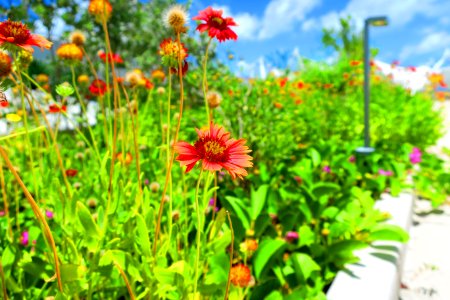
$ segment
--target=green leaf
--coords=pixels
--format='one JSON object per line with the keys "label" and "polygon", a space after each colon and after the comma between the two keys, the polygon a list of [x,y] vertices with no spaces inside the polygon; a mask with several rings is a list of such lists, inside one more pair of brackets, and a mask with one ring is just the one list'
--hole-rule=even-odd
{"label": "green leaf", "polygon": [[316,184],[315,184],[313,188],[312,189],[312,193],[317,199],[325,195],[331,196],[335,194],[340,190],[340,186],[336,184],[327,182],[321,182]]}
{"label": "green leaf", "polygon": [[86,267],[84,266],[72,264],[65,264],[61,265],[61,277],[63,282],[65,283],[80,280],[87,271]]}
{"label": "green leaf", "polygon": [[78,201],[77,204],[77,215],[87,235],[94,238],[99,238],[100,236],[100,231],[97,225],[94,221],[90,212],[88,209],[82,202]]}
{"label": "green leaf", "polygon": [[307,152],[308,152],[308,154],[311,158],[313,166],[316,167],[320,165],[321,161],[321,156],[319,152],[315,149],[313,148],[309,148]]}
{"label": "green leaf", "polygon": [[382,223],[384,224],[378,224],[374,227],[370,233],[369,238],[369,239],[374,241],[377,240],[396,241],[404,243],[408,241],[409,237],[408,233],[404,231],[401,227],[394,225],[390,224],[386,224]]}
{"label": "green leaf", "polygon": [[255,221],[259,215],[261,213],[266,202],[268,192],[269,188],[269,185],[265,184],[266,185],[262,185],[255,191],[252,185],[251,192],[251,218],[254,222]]}
{"label": "green leaf", "polygon": [[269,267],[271,260],[285,248],[286,244],[284,240],[279,239],[275,240],[267,239],[262,242],[258,248],[254,256],[254,269],[256,278],[259,280],[264,270]]}
{"label": "green leaf", "polygon": [[249,215],[248,214],[247,208],[244,204],[242,200],[234,197],[228,196],[224,198],[230,205],[234,213],[235,213],[242,223],[245,229],[249,229],[250,227]]}
{"label": "green leaf", "polygon": [[320,266],[308,255],[303,253],[293,253],[295,254],[291,255],[291,260],[295,269],[297,277],[299,281],[305,283],[307,279],[311,276],[312,272],[321,270]]}
{"label": "green leaf", "polygon": [[149,238],[148,231],[144,218],[139,214],[137,215],[136,216],[136,223],[137,239],[136,241],[142,254],[149,258],[151,257],[151,247]]}
{"label": "green leaf", "polygon": [[328,254],[329,252],[330,257],[343,256],[351,256],[353,252],[353,251],[367,247],[367,244],[361,241],[355,240],[344,240],[331,245],[328,249]]}
{"label": "green leaf", "polygon": [[277,291],[275,291],[271,292],[266,298],[265,296],[265,300],[283,300],[283,296],[282,296],[281,292]]}

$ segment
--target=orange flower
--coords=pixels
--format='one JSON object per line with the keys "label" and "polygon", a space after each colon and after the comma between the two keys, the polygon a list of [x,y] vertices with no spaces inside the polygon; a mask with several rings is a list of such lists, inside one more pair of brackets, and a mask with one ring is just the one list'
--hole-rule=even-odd
{"label": "orange flower", "polygon": [[445,92],[439,91],[435,93],[436,99],[440,101],[445,101],[446,95],[445,97]]}
{"label": "orange flower", "polygon": [[198,25],[196,29],[200,32],[208,31],[208,35],[212,38],[216,38],[220,42],[230,39],[237,40],[237,36],[235,32],[230,29],[229,26],[237,26],[233,18],[229,17],[222,17],[223,11],[221,10],[215,10],[208,6],[205,10],[199,12],[199,15],[192,19],[206,22]]}
{"label": "orange flower", "polygon": [[347,73],[344,73],[343,75],[343,79],[346,80],[351,76]]}
{"label": "orange flower", "polygon": [[243,287],[248,287],[250,283],[252,278],[251,277],[251,272],[249,268],[245,265],[241,264],[236,264],[238,265],[233,266],[230,271],[230,275],[231,283],[236,286]]}
{"label": "orange flower", "polygon": [[56,54],[60,59],[69,61],[70,62],[74,62],[81,61],[83,58],[83,52],[76,44],[68,43],[67,44],[63,44],[56,50]]}
{"label": "orange flower", "polygon": [[95,17],[97,21],[102,22],[103,20],[107,21],[111,16],[112,10],[112,6],[108,0],[91,0],[88,9],[89,13]]}
{"label": "orange flower", "polygon": [[299,105],[303,103],[304,102],[300,99],[296,99],[295,102],[296,105]]}
{"label": "orange flower", "polygon": [[279,109],[283,108],[283,105],[281,103],[277,102],[276,103],[275,101],[274,106]]}
{"label": "orange flower", "polygon": [[2,51],[0,51],[0,78],[2,77],[6,77],[11,73],[12,67],[12,61],[9,55],[6,53]]}
{"label": "orange flower", "polygon": [[152,71],[151,75],[152,79],[161,80],[162,82],[165,78],[165,74],[162,70],[158,69],[153,71]]}
{"label": "orange flower", "polygon": [[247,154],[252,151],[245,145],[246,140],[242,139],[237,140],[229,138],[230,133],[226,132],[222,126],[215,125],[211,122],[209,128],[201,130],[196,129],[198,135],[198,139],[193,146],[186,142],[181,141],[174,145],[174,150],[179,154],[176,160],[179,161],[181,166],[187,166],[186,172],[189,172],[195,166],[198,161],[202,160],[202,170],[219,171],[224,167],[234,180],[237,177],[242,178],[249,173],[243,168],[252,167],[252,157]]}
{"label": "orange flower", "polygon": [[16,22],[8,20],[6,21],[0,22],[0,48],[7,50],[15,50],[19,47],[29,52],[34,53],[32,46],[36,46],[42,49],[50,49],[52,43],[40,35],[32,34],[30,32],[26,25],[20,22]]}
{"label": "orange flower", "polygon": [[350,66],[359,66],[361,63],[361,61],[355,60],[351,60],[350,62]]}
{"label": "orange flower", "polygon": [[324,90],[325,89],[329,89],[333,87],[333,84],[329,83],[327,83],[323,85]]}
{"label": "orange flower", "polygon": [[124,158],[122,152],[120,152],[116,155],[116,159],[121,163],[127,165],[131,164],[132,160],[132,157],[130,153],[128,151],[125,156]]}

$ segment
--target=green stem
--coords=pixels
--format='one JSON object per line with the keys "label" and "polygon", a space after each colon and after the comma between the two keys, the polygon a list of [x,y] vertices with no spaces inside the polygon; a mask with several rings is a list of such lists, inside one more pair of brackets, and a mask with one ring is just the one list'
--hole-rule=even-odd
{"label": "green stem", "polygon": [[99,151],[97,145],[95,137],[91,127],[89,123],[89,121],[86,108],[84,102],[79,93],[76,83],[76,78],[75,71],[73,65],[70,66],[71,69],[72,77],[72,82],[75,92],[76,96],[79,101],[81,107],[86,121],[87,128],[90,134],[92,140],[92,144],[94,148],[94,150],[97,156],[100,157]]}
{"label": "green stem", "polygon": [[205,106],[207,117],[208,124],[210,123],[211,119],[210,111],[209,106],[207,99],[207,93],[208,89],[207,84],[207,64],[209,49],[210,45],[212,41],[212,38],[210,38],[206,47],[205,54],[203,61],[203,76],[202,85],[204,98]]}
{"label": "green stem", "polygon": [[34,169],[34,160],[32,150],[32,146],[29,135],[28,122],[27,110],[26,109],[24,95],[24,85],[20,70],[18,69],[17,72],[18,77],[20,82],[21,100],[22,109],[24,118],[25,139],[28,151],[28,154],[30,158],[31,170],[33,181],[33,185],[35,193],[35,196],[39,199],[38,189],[36,177]]}
{"label": "green stem", "polygon": [[200,183],[202,178],[203,172],[203,168],[202,168],[199,175],[196,187],[195,194],[195,208],[197,216],[197,225],[196,246],[196,255],[194,267],[195,272],[194,279],[194,290],[193,297],[196,298],[196,296],[198,281],[199,266],[200,254],[201,232],[202,225],[201,214],[198,197]]}

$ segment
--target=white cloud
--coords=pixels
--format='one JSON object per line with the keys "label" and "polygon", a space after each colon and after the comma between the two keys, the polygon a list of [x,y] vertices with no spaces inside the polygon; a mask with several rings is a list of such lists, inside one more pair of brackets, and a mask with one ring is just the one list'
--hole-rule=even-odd
{"label": "white cloud", "polygon": [[424,39],[419,43],[415,45],[411,45],[405,46],[402,50],[400,54],[400,59],[403,60],[413,55],[418,55],[430,53],[438,50],[442,50],[446,48],[450,43],[450,34],[444,31],[435,32],[424,37]]}
{"label": "white cloud", "polygon": [[320,4],[320,0],[271,0],[265,10],[260,33],[258,38],[263,39],[270,38],[284,32],[287,32],[293,29],[297,26],[300,28],[300,21],[304,20],[307,14]]}
{"label": "white cloud", "polygon": [[[412,21],[416,16],[421,15],[428,17],[442,17],[444,22],[450,8],[450,1],[440,0],[363,0],[350,0],[345,8],[340,11],[332,11],[320,17],[313,19],[318,26],[303,26],[304,30],[327,28],[335,29],[339,27],[339,18],[346,17],[350,15],[355,22],[357,28],[362,28],[364,19],[371,16],[387,16],[389,19],[389,26],[392,27],[402,26]],[[305,21],[311,23],[311,19]]]}
{"label": "white cloud", "polygon": [[237,27],[233,28],[241,39],[257,39],[262,40],[269,39],[285,32],[288,32],[292,30],[296,27],[301,28],[300,22],[305,19],[306,15],[319,5],[321,0],[271,0],[266,7],[263,16],[261,17],[247,13],[239,13],[233,14],[227,6],[214,5],[213,8],[224,10],[224,15],[233,17],[238,25]]}

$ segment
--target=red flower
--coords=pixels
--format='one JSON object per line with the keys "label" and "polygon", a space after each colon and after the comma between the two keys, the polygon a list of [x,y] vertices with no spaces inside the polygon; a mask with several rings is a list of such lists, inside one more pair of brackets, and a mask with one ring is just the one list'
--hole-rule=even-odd
{"label": "red flower", "polygon": [[[109,53],[108,58],[108,62],[114,61],[112,62],[120,64],[124,62],[122,58],[119,54],[115,53]],[[104,51],[100,51],[98,54],[100,59],[104,62],[106,62],[107,58],[107,56],[105,52]]]}
{"label": "red flower", "polygon": [[233,266],[230,271],[231,283],[236,286],[242,287],[246,287],[250,284],[252,277],[251,279],[251,274],[250,270],[246,265],[242,264],[238,264],[234,266]]}
{"label": "red flower", "polygon": [[439,83],[439,85],[443,88],[447,88],[448,87],[444,80],[440,80]]}
{"label": "red flower", "polygon": [[56,104],[51,104],[49,107],[49,113],[56,113],[65,112],[67,111],[67,107],[64,105],[60,106]]}
{"label": "red flower", "polygon": [[52,43],[40,35],[32,34],[30,32],[26,25],[20,22],[15,22],[9,20],[0,22],[0,48],[9,49],[16,47],[19,47],[23,49],[32,53],[34,51],[32,46],[36,46],[41,48],[50,49]]}
{"label": "red flower", "polygon": [[226,18],[222,17],[223,11],[221,10],[215,10],[208,6],[205,10],[199,12],[199,15],[193,18],[193,20],[205,21],[207,23],[202,23],[198,25],[196,29],[200,32],[208,31],[208,35],[212,38],[216,38],[220,42],[230,39],[237,40],[237,36],[235,32],[230,29],[229,26],[238,26],[232,18],[228,17]]}
{"label": "red flower", "polygon": [[186,142],[181,141],[174,145],[174,149],[179,154],[177,158],[181,166],[187,166],[186,172],[189,172],[196,164],[200,160],[202,160],[202,166],[203,170],[215,171],[219,171],[224,167],[234,180],[237,177],[242,178],[248,174],[244,168],[253,166],[251,161],[252,157],[247,154],[252,151],[245,145],[246,140],[242,139],[237,140],[229,138],[230,133],[226,132],[222,126],[215,125],[211,122],[209,128],[202,130],[197,129],[198,139],[193,146]]}
{"label": "red flower", "polygon": [[282,88],[285,86],[288,80],[287,78],[282,78],[280,79],[279,80],[279,86]]}
{"label": "red flower", "polygon": [[78,171],[79,170],[73,169],[67,169],[65,172],[66,176],[71,177],[73,177],[77,175]]}
{"label": "red flower", "polygon": [[416,67],[412,66],[409,66],[407,69],[412,72],[416,72]]}
{"label": "red flower", "polygon": [[145,84],[145,88],[148,89],[149,89],[149,90],[154,88],[154,84],[149,80],[150,79],[144,78]]}
{"label": "red flower", "polygon": [[324,90],[325,89],[329,89],[333,87],[333,84],[329,83],[327,83],[323,85]]}
{"label": "red flower", "polygon": [[304,82],[300,81],[297,83],[297,88],[300,89],[306,88],[305,87],[305,86]]}
{"label": "red flower", "polygon": [[105,94],[107,90],[107,86],[105,82],[99,79],[95,79],[91,84],[89,87],[89,91],[94,95],[97,96],[101,96]]}

